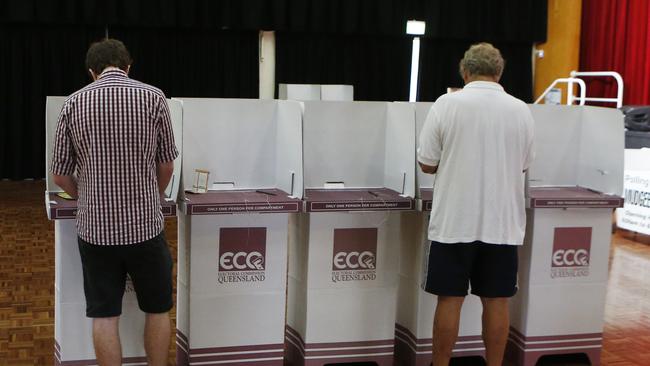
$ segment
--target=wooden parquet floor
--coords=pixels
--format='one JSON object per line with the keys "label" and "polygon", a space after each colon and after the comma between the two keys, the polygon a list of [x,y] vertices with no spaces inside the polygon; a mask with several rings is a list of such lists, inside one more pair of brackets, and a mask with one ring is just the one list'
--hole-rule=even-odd
{"label": "wooden parquet floor", "polygon": [[[54,242],[53,223],[47,220],[44,207],[44,181],[24,181],[18,182],[0,181],[0,366],[52,365],[54,342]],[[606,309],[602,365],[621,366],[650,366],[650,245],[638,242],[638,238],[626,233],[618,233],[614,237],[611,253],[611,266]],[[539,365],[587,365],[581,358],[563,357],[541,361]],[[174,257],[176,250],[176,221],[168,218],[165,230]],[[476,360],[454,360],[454,365],[477,365]],[[175,351],[172,346],[169,365],[174,365]],[[171,315],[175,321],[175,308]]]}

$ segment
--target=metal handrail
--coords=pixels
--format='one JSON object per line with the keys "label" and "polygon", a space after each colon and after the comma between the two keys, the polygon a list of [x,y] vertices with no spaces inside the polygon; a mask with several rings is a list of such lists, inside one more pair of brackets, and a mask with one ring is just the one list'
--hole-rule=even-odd
{"label": "metal handrail", "polygon": [[[561,78],[557,79],[539,96],[537,100],[535,100],[534,104],[538,104],[558,83],[567,83],[567,105],[572,105],[575,100],[579,100],[579,105],[584,105],[586,100],[586,86],[585,82],[581,79],[573,77],[567,78]],[[578,98],[574,97],[573,92],[573,88],[574,84],[580,85],[580,95]]]}
{"label": "metal handrail", "polygon": [[623,79],[618,72],[610,71],[595,71],[585,72],[573,71],[569,74],[573,78],[582,76],[591,77],[611,77],[615,79],[617,83],[617,98],[596,98],[590,97],[585,99],[586,101],[616,103],[617,108],[622,107],[623,102],[624,84]]}

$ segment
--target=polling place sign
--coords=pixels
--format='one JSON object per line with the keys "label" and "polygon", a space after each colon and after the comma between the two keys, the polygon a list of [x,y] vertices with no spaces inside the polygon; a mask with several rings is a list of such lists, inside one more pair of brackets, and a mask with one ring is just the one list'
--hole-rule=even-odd
{"label": "polling place sign", "polygon": [[617,214],[617,226],[624,229],[650,235],[650,171],[640,170],[626,170],[624,176],[624,207],[618,209]]}

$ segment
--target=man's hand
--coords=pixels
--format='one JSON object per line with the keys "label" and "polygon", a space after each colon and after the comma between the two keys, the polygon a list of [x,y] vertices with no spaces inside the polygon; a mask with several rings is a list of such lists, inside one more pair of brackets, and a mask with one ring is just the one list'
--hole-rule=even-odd
{"label": "man's hand", "polygon": [[53,179],[55,184],[56,184],[72,197],[73,199],[77,199],[78,197],[77,183],[72,175],[53,175]]}
{"label": "man's hand", "polygon": [[174,167],[174,163],[172,159],[172,161],[160,163],[161,162],[157,163],[157,170],[156,168],[158,182],[159,194],[163,196],[166,188],[168,185],[173,174]]}
{"label": "man's hand", "polygon": [[424,164],[420,162],[418,162],[419,165],[423,173],[428,174],[434,174],[437,172],[438,166],[432,166]]}

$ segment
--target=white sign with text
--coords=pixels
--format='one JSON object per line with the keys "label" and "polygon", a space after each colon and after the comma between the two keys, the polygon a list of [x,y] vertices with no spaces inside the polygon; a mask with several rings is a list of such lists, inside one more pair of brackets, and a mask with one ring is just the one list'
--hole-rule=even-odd
{"label": "white sign with text", "polygon": [[621,228],[641,233],[650,235],[650,171],[638,170],[627,170],[624,175],[624,207],[617,210],[617,226]]}

